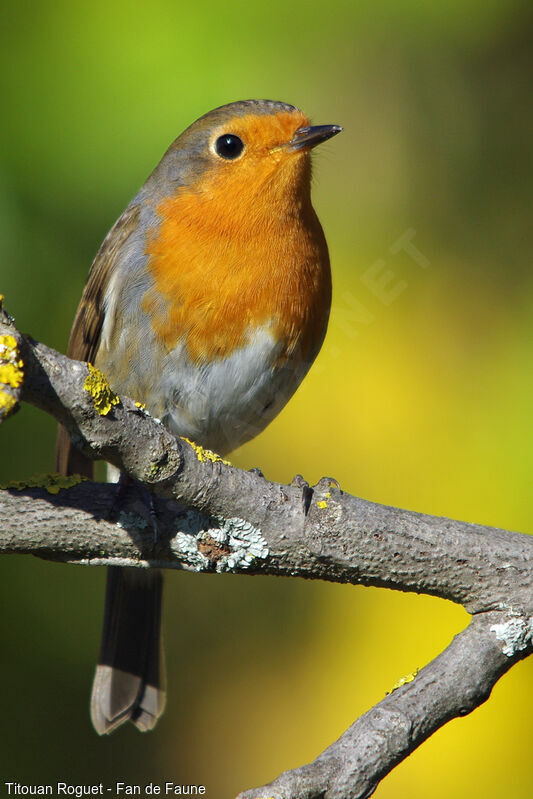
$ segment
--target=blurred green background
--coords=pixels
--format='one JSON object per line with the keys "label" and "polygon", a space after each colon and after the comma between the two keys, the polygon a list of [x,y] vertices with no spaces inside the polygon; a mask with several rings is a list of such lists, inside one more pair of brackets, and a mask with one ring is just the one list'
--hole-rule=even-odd
{"label": "blurred green background", "polygon": [[[346,131],[315,154],[314,200],[329,241],[334,274],[334,302],[329,334],[317,363],[294,399],[267,431],[232,458],[241,467],[261,466],[269,478],[288,482],[296,472],[315,482],[324,474],[335,476],[345,490],[375,501],[526,532],[531,531],[533,294],[531,209],[533,197],[533,16],[530,4],[501,0],[420,0],[245,3],[93,0],[2,3],[1,52],[0,288],[21,329],[63,351],[89,264],[106,232],[176,135],[209,108],[237,99],[264,97],[298,104],[318,123],[341,123]],[[398,678],[429,662],[467,623],[467,615],[449,602],[382,590],[277,579],[169,574],[165,609],[170,703],[155,732],[142,737],[132,727],[102,741],[93,733],[86,710],[99,637],[105,571],[8,557],[1,560],[3,723],[0,738],[1,779],[30,783],[114,781],[204,783],[211,799],[227,798],[314,758],[359,715],[383,697]],[[531,797],[531,766],[533,662],[529,659],[503,678],[484,707],[439,731],[377,788],[378,798]],[[55,424],[26,406],[1,432],[0,479],[16,479],[51,468]],[[402,235],[413,236],[416,258],[396,244]],[[388,270],[387,297],[372,286]]]}

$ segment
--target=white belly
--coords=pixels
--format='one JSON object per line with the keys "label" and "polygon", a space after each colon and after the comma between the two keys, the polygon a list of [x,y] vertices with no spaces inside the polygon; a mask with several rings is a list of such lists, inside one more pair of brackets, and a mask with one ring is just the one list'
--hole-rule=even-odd
{"label": "white belly", "polygon": [[275,365],[280,349],[269,328],[260,328],[248,337],[248,343],[227,357],[199,366],[191,363],[184,346],[179,346],[166,356],[157,384],[152,387],[152,399],[157,399],[154,405],[160,408],[162,422],[175,434],[185,436],[221,454],[227,453],[261,432],[292,396],[311,364],[291,362],[281,367]]}

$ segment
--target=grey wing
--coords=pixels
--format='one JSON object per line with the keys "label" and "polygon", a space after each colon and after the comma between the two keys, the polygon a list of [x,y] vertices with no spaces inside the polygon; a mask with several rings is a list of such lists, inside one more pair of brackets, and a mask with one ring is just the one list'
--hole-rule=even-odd
{"label": "grey wing", "polygon": [[[138,225],[140,212],[139,205],[130,205],[117,221],[104,240],[92,264],[76,314],[71,331],[67,352],[70,358],[83,361],[94,361],[99,345],[104,316],[104,299],[107,287],[114,271],[118,255],[125,242]],[[73,444],[65,428],[59,425],[56,442],[55,463],[56,471],[65,474],[78,473],[92,478],[93,467],[92,461],[84,456]]]}

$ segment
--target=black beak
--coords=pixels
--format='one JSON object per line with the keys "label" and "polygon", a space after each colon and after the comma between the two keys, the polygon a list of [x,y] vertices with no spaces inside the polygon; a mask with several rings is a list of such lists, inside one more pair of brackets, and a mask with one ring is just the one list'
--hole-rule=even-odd
{"label": "black beak", "polygon": [[292,150],[310,149],[323,142],[329,139],[343,130],[342,126],[334,125],[321,125],[317,126],[309,126],[298,129],[295,133],[292,140],[288,142],[287,147]]}

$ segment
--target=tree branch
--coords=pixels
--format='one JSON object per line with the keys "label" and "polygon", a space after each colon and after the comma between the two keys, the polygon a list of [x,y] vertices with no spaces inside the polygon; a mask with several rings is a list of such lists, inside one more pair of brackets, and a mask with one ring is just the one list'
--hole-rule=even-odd
{"label": "tree branch", "polygon": [[418,673],[413,681],[397,689],[356,721],[340,738],[323,752],[313,763],[282,774],[278,779],[259,790],[245,791],[237,799],[258,799],[263,796],[275,799],[326,797],[330,799],[362,799],[371,795],[381,779],[437,729],[454,717],[466,715],[488,698],[491,688],[500,676],[510,668],[511,662],[502,652],[490,630],[500,614],[487,613],[474,618],[468,628],[457,636],[444,652]]}
{"label": "tree branch", "polygon": [[61,491],[51,478],[44,486],[9,488],[0,493],[0,552],[31,553],[46,558],[78,563],[153,566],[204,571],[277,574],[385,587],[434,595],[457,602],[475,615],[472,622],[439,657],[354,723],[350,729],[310,765],[285,773],[269,786],[241,794],[241,799],[264,796],[282,799],[366,797],[390,770],[439,727],[452,718],[469,712],[485,700],[495,682],[508,668],[533,650],[532,537],[380,505],[345,494],[332,478],[324,478],[312,488],[298,475],[289,486],[266,481],[258,471],[242,472],[184,439],[176,439],[131,399],[122,396],[117,404],[97,402],[87,383],[88,368],[18,333],[10,317],[2,312],[0,335],[11,335],[19,350],[11,357],[24,362],[24,383],[15,397],[43,409],[65,425],[74,441],[89,457],[105,459],[126,472],[159,497],[158,518],[161,533],[155,545],[144,505],[135,489],[119,489],[116,485],[85,482]]}

